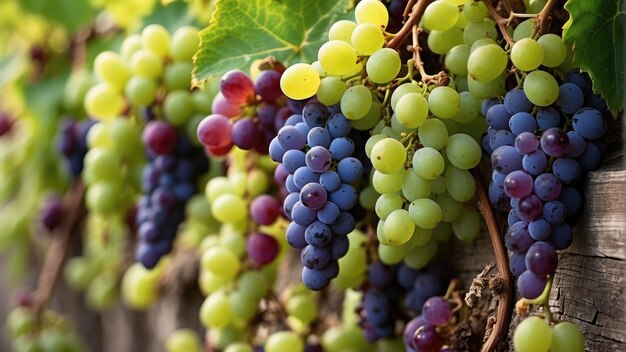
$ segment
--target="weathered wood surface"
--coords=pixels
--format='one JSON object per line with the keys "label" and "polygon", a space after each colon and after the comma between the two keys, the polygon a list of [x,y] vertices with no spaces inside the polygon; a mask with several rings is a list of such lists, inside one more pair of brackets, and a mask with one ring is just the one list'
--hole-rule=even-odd
{"label": "weathered wood surface", "polygon": [[[624,274],[626,267],[624,244],[626,221],[626,168],[623,164],[623,150],[619,131],[611,141],[612,149],[600,169],[589,174],[589,179],[586,185],[586,208],[575,230],[573,245],[561,254],[550,302],[555,317],[575,322],[581,327],[585,335],[587,351],[626,351],[626,319],[624,287]],[[62,283],[57,285],[50,307],[68,315],[91,351],[104,352],[164,351],[163,344],[169,333],[178,327],[188,327],[200,330],[197,313],[202,301],[202,297],[193,278],[195,272],[192,267],[175,280],[176,284],[164,291],[161,301],[146,313],[131,312],[120,303],[100,314],[91,311],[86,307],[83,296],[73,291]],[[482,233],[474,243],[466,244],[454,239],[442,246],[450,263],[468,288],[472,280],[487,264],[495,259],[487,233]],[[11,305],[12,289],[6,279],[4,264],[0,259],[0,317],[6,317]],[[496,306],[487,289],[484,297],[482,318],[492,315]],[[283,268],[283,273],[293,278],[300,277],[295,255]],[[325,312],[338,312],[340,308],[339,295],[322,296],[333,306]],[[4,331],[4,322],[0,320],[0,351],[10,351]],[[34,284],[37,269],[33,269],[25,281],[27,287]],[[71,250],[75,256],[78,250],[76,245]],[[520,320],[513,319],[512,328]]]}

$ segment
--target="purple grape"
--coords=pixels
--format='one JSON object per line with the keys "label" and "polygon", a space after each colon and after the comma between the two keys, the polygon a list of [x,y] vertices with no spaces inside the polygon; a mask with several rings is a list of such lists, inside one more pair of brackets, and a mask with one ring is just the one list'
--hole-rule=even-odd
{"label": "purple grape", "polygon": [[492,172],[492,180],[495,185],[499,187],[504,187],[504,181],[507,175],[505,175],[501,174],[494,170]]}
{"label": "purple grape", "polygon": [[364,296],[363,302],[363,306],[367,319],[371,324],[376,325],[382,325],[388,319],[389,315],[389,303],[387,299],[383,293],[375,290],[369,290]]}
{"label": "purple grape", "polygon": [[484,99],[481,106],[481,114],[484,116],[486,116],[489,109],[493,106],[499,103],[497,99]]}
{"label": "purple grape", "polygon": [[527,251],[530,246],[534,243],[528,232],[528,223],[524,221],[519,221],[509,227],[504,237],[505,245],[511,251],[520,253]]}
{"label": "purple grape", "polygon": [[337,172],[329,170],[320,175],[320,179],[319,181],[324,187],[327,191],[332,192],[338,190],[342,184],[341,178]]}
{"label": "purple grape", "polygon": [[546,168],[548,164],[548,161],[545,153],[540,150],[531,153],[523,156],[522,162],[522,166],[524,170],[530,174],[535,176],[543,173]]}
{"label": "purple grape", "polygon": [[514,146],[516,137],[516,135],[506,129],[502,129],[495,132],[491,137],[489,142],[491,149],[495,150],[502,146]]}
{"label": "purple grape", "polygon": [[290,214],[293,221],[303,226],[307,226],[317,219],[317,213],[316,211],[305,206],[298,200],[293,206]]}
{"label": "purple grape", "polygon": [[311,183],[318,183],[320,178],[319,174],[314,172],[306,166],[301,166],[303,167],[298,168],[293,175],[295,185],[302,190],[305,185]]}
{"label": "purple grape", "polygon": [[559,106],[563,112],[570,114],[574,113],[582,107],[584,102],[584,96],[582,90],[576,85],[572,83],[563,83],[559,88],[559,93],[556,102]]}
{"label": "purple grape", "polygon": [[222,77],[220,85],[220,90],[226,100],[232,104],[243,105],[253,100],[255,96],[255,91],[253,82],[243,71],[237,70],[231,70]]}
{"label": "purple grape", "polygon": [[325,189],[321,184],[317,183],[307,183],[302,189],[300,193],[300,200],[302,204],[311,209],[317,210],[321,208],[325,205],[327,198],[327,193]]}
{"label": "purple grape", "polygon": [[225,98],[220,91],[215,97],[212,103],[212,113],[222,115],[226,117],[235,117],[241,115],[242,111],[240,104],[235,104],[231,103]]}
{"label": "purple grape", "polygon": [[49,231],[53,231],[62,222],[64,213],[63,207],[63,203],[61,197],[54,195],[47,198],[43,207],[40,212],[40,220],[43,226]]}
{"label": "purple grape", "polygon": [[535,219],[529,223],[528,228],[529,233],[532,238],[537,241],[542,241],[546,240],[550,237],[552,229],[551,224],[544,219]]}
{"label": "purple grape", "polygon": [[319,127],[324,127],[330,115],[326,106],[318,102],[311,101],[307,103],[304,107],[302,112],[303,120],[310,128]]}
{"label": "purple grape", "polygon": [[491,156],[491,162],[494,170],[502,174],[508,175],[509,173],[513,171],[522,169],[522,161],[523,155],[517,151],[514,147],[510,146],[501,146],[495,150]]}
{"label": "purple grape", "polygon": [[[273,161],[277,162],[281,162],[284,155],[286,151],[279,142],[277,138],[273,138],[268,148],[269,154]],[[282,167],[282,164],[278,165]]]}
{"label": "purple grape", "polygon": [[555,128],[559,126],[561,117],[558,111],[552,107],[540,107],[536,113],[536,118],[538,125],[541,130],[545,131],[551,128]]}
{"label": "purple grape", "polygon": [[306,134],[304,134],[294,126],[284,126],[278,131],[277,138],[280,144],[285,150],[298,149],[303,149],[306,143]]}
{"label": "purple grape", "polygon": [[520,153],[524,154],[528,154],[533,152],[537,150],[539,146],[539,142],[534,134],[530,132],[522,132],[516,137],[515,142],[515,147]]}
{"label": "purple grape", "polygon": [[509,267],[511,271],[514,276],[519,277],[523,272],[527,270],[525,262],[526,252],[509,252]]}
{"label": "purple grape", "polygon": [[259,232],[255,232],[247,238],[247,246],[246,246],[248,258],[257,266],[265,266],[274,260],[278,254],[280,246],[275,237]]}
{"label": "purple grape", "polygon": [[510,197],[515,198],[522,198],[526,196],[530,195],[533,190],[533,178],[528,174],[523,171],[518,170],[512,172],[507,175],[505,179],[503,188],[505,193]]}
{"label": "purple grape", "polygon": [[445,325],[452,317],[452,310],[448,301],[444,298],[439,296],[435,296],[428,299],[425,303],[422,309],[422,313],[423,317],[427,320],[430,325],[441,326]]}
{"label": "purple grape", "polygon": [[252,220],[256,223],[260,225],[269,225],[273,223],[277,219],[280,212],[280,205],[277,200],[277,199],[272,196],[268,195],[261,195],[253,199],[250,206],[250,213]]}
{"label": "purple grape", "polygon": [[329,200],[337,205],[339,209],[347,211],[350,210],[356,206],[358,200],[357,193],[354,187],[348,184],[344,183],[338,189],[330,193]]}
{"label": "purple grape", "polygon": [[[294,126],[298,123],[303,122],[303,118],[302,115],[298,114],[292,114],[285,120],[283,125],[281,128],[285,126]],[[280,128],[277,128],[277,130],[280,130]]]}
{"label": "purple grape", "polygon": [[260,128],[257,122],[249,118],[244,118],[235,122],[232,127],[232,137],[233,143],[243,150],[249,150],[254,148],[259,142],[261,137],[260,132]]}
{"label": "purple grape", "polygon": [[533,195],[529,195],[519,200],[519,202],[516,208],[517,215],[524,221],[530,221],[534,219],[541,214],[542,210],[542,202],[537,196]]}
{"label": "purple grape", "polygon": [[515,208],[512,208],[509,212],[507,218],[507,222],[508,226],[511,226],[516,223],[522,221],[517,214]]}
{"label": "purple grape", "polygon": [[[151,121],[146,126],[143,133],[143,139],[144,143],[148,148],[149,150],[158,155],[162,155],[170,153],[175,147],[177,140],[177,134],[175,128],[162,121]],[[211,126],[206,123],[201,123],[198,129],[198,137],[203,144],[207,137],[212,137],[212,134],[204,133],[204,129]],[[229,136],[228,139],[230,139],[230,129],[228,132]]]}
{"label": "purple grape", "polygon": [[426,319],[421,315],[414,318],[407,323],[404,329],[403,336],[403,342],[407,348],[413,348],[413,338],[417,329],[427,324]]}
{"label": "purple grape", "polygon": [[582,207],[583,201],[581,193],[576,189],[572,187],[566,186],[561,189],[559,197],[557,199],[563,203],[566,207],[568,215],[574,215],[578,213]]}
{"label": "purple grape", "polygon": [[308,245],[301,251],[301,260],[303,265],[309,269],[313,269],[320,270],[327,266],[331,259],[331,255],[328,247],[317,247]]}
{"label": "purple grape", "polygon": [[[324,270],[316,270],[303,267],[301,279],[302,278],[303,283],[311,290],[317,291],[321,290],[329,284],[332,277]],[[326,267],[328,268],[332,262]]]}
{"label": "purple grape", "polygon": [[552,233],[548,241],[551,242],[556,250],[562,250],[568,248],[571,244],[573,240],[573,233],[571,227],[566,223],[562,223],[560,224],[556,224],[552,226]]}
{"label": "purple grape", "polygon": [[333,203],[327,201],[323,207],[318,210],[318,220],[328,225],[333,225],[339,217],[341,212],[339,208]]}
{"label": "purple grape", "polygon": [[586,143],[583,137],[578,134],[577,132],[573,131],[569,131],[567,134],[569,140],[566,149],[565,154],[570,157],[576,158],[583,154],[585,150]]}
{"label": "purple grape", "polygon": [[533,105],[526,96],[522,88],[515,88],[506,93],[504,100],[504,104],[507,109],[511,114],[515,114],[519,112],[529,112],[533,109]]}
{"label": "purple grape", "polygon": [[534,133],[538,126],[535,119],[532,115],[527,112],[519,112],[510,117],[509,124],[509,129],[513,134],[518,135],[523,132],[529,132]]}
{"label": "purple grape", "polygon": [[509,128],[509,120],[512,115],[506,108],[504,104],[496,104],[489,108],[486,114],[486,120],[488,125],[495,130],[501,130]]}
{"label": "purple grape", "polygon": [[344,159],[339,161],[337,165],[337,172],[343,182],[350,183],[354,182],[361,178],[363,171],[363,166],[361,162],[357,158],[351,157],[347,157]]}
{"label": "purple grape", "polygon": [[347,137],[351,130],[351,125],[344,115],[340,113],[336,113],[331,115],[327,123],[327,127],[326,127],[330,134],[332,138]]}
{"label": "purple grape", "polygon": [[343,137],[333,139],[328,149],[330,153],[333,160],[341,160],[346,158],[352,155],[355,149],[354,142],[349,138]]}
{"label": "purple grape", "polygon": [[350,244],[347,236],[341,235],[336,235],[331,239],[330,247],[331,259],[337,260],[345,256],[349,249]]}
{"label": "purple grape", "polygon": [[582,92],[584,96],[588,96],[592,94],[592,81],[590,77],[587,73],[580,71],[580,69],[573,69],[568,71],[563,80],[567,83],[572,83],[579,87]]}
{"label": "purple grape", "polygon": [[281,73],[275,70],[263,70],[257,77],[254,83],[254,89],[259,96],[265,101],[272,102],[280,98],[283,94],[281,90],[280,85]]}
{"label": "purple grape", "polygon": [[395,276],[395,272],[394,267],[386,265],[379,261],[374,261],[368,268],[368,282],[373,286],[380,289],[384,288],[393,283]]}
{"label": "purple grape", "polygon": [[558,157],[564,154],[566,150],[567,146],[569,140],[567,135],[562,129],[558,128],[551,128],[543,132],[540,141],[542,150],[548,155],[554,157]]}
{"label": "purple grape", "polygon": [[413,340],[413,346],[416,351],[425,352],[437,352],[445,345],[445,341],[444,337],[439,334],[436,330],[435,326],[431,325],[424,325],[416,330]]}
{"label": "purple grape", "polygon": [[494,208],[499,211],[505,212],[511,209],[510,202],[510,197],[507,195],[502,187],[498,187],[495,183],[490,183],[488,190],[489,199]]}
{"label": "purple grape", "polygon": [[306,155],[303,151],[295,149],[291,149],[286,151],[283,156],[282,161],[282,165],[284,166],[285,170],[292,174],[299,168],[306,165],[306,160],[305,162]]}
{"label": "purple grape", "polygon": [[295,248],[302,249],[308,245],[305,238],[305,233],[306,227],[298,224],[292,221],[288,226],[286,230],[286,238],[289,245]]}
{"label": "purple grape", "polygon": [[350,213],[346,211],[342,211],[339,217],[336,222],[331,225],[332,231],[337,235],[346,235],[354,230],[356,223],[354,217]]}
{"label": "purple grape", "polygon": [[554,175],[560,180],[564,183],[573,183],[578,180],[582,173],[582,170],[580,164],[576,159],[569,158],[563,157],[565,158],[558,158],[554,161],[552,166]]}
{"label": "purple grape", "polygon": [[307,136],[307,143],[310,147],[321,146],[325,148],[329,148],[331,141],[330,135],[326,129],[321,127],[312,127]]}
{"label": "purple grape", "polygon": [[285,182],[285,188],[290,192],[299,192],[300,190],[300,188],[295,184],[293,175],[291,174],[289,174]]}
{"label": "purple grape", "polygon": [[591,171],[595,169],[599,166],[602,159],[601,153],[599,149],[593,142],[590,142],[585,145],[584,151],[581,156],[577,159],[581,167],[585,171]]}
{"label": "purple grape", "polygon": [[544,173],[536,177],[534,184],[534,194],[542,200],[547,201],[557,199],[561,192],[562,187],[560,181],[554,174],[550,173]]}
{"label": "purple grape", "polygon": [[519,276],[517,285],[521,296],[527,299],[534,299],[540,296],[545,288],[547,281],[547,276],[539,276],[535,274],[529,270],[527,270]]}
{"label": "purple grape", "polygon": [[539,276],[551,275],[555,273],[558,263],[558,259],[556,251],[552,245],[546,242],[538,241],[531,246],[528,251],[525,258],[525,265],[530,271]]}
{"label": "purple grape", "polygon": [[326,171],[330,167],[331,161],[331,155],[329,151],[325,147],[317,146],[310,149],[306,154],[306,164],[311,170],[315,172],[322,173]]}
{"label": "purple grape", "polygon": [[564,222],[567,215],[567,211],[564,204],[556,200],[551,201],[547,202],[543,205],[542,215],[545,220],[552,224],[558,224]]}
{"label": "purple grape", "polygon": [[330,242],[332,238],[332,233],[331,228],[327,225],[317,220],[315,220],[309,225],[305,231],[305,238],[308,244],[317,247],[323,247],[327,246]]}
{"label": "purple grape", "polygon": [[260,103],[257,108],[257,115],[259,119],[260,124],[265,128],[272,130],[280,130],[275,128],[275,124],[276,116],[279,110],[275,105],[268,103]]}

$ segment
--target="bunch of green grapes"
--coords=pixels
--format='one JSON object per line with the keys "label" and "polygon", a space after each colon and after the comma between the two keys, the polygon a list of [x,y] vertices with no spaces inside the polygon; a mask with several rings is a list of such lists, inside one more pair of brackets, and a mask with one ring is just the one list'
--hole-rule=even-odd
{"label": "bunch of green grapes", "polygon": [[515,330],[513,341],[516,351],[521,352],[549,351],[553,352],[580,351],[584,351],[584,337],[579,327],[571,322],[564,321],[555,323],[551,325],[544,318],[537,316],[532,316],[525,319],[519,324]]}
{"label": "bunch of green grapes", "polygon": [[69,321],[55,312],[50,310],[46,310],[42,312],[40,317],[36,317],[30,306],[18,306],[11,311],[6,318],[6,324],[7,332],[12,340],[11,347],[13,351],[17,352],[40,351],[57,351],[80,352],[86,350],[82,343],[79,339]]}

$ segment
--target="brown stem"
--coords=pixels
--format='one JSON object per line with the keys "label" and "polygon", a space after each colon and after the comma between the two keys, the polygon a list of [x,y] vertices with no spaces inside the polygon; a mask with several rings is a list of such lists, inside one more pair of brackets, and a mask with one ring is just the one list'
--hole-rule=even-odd
{"label": "brown stem", "polygon": [[83,200],[85,192],[85,187],[80,181],[76,181],[64,200],[64,210],[65,216],[62,222],[56,230],[52,233],[53,239],[51,244],[47,251],[45,260],[40,274],[32,308],[35,315],[39,316],[52,295],[55,284],[59,277],[67,251],[69,240],[72,234],[78,230],[81,222]]}
{"label": "brown stem", "polygon": [[535,21],[535,25],[530,38],[534,38],[538,33],[543,33],[546,27],[549,22],[549,15],[552,9],[556,4],[558,0],[548,0],[548,1],[540,12],[537,16]]}
{"label": "brown stem", "polygon": [[406,21],[412,9],[415,4],[416,0],[409,0],[407,4],[403,13],[403,20]]}
{"label": "brown stem", "polygon": [[435,75],[431,75],[425,72],[424,68],[424,64],[421,58],[421,49],[419,43],[419,34],[422,29],[414,25],[412,29],[412,44],[411,49],[413,52],[413,59],[414,65],[418,70],[420,74],[421,79],[424,83],[428,83],[432,81],[435,81],[437,85],[443,86],[447,86],[449,83],[449,78],[446,73],[442,71]]}
{"label": "brown stem", "polygon": [[503,17],[496,11],[495,7],[491,4],[490,0],[483,0],[483,2],[486,6],[489,12],[491,17],[495,20],[502,35],[505,40],[511,48],[515,42],[508,32],[506,28],[509,23],[508,19]]}
{"label": "brown stem", "polygon": [[389,48],[398,49],[400,45],[404,42],[406,38],[411,32],[414,25],[418,23],[425,10],[427,6],[430,2],[430,0],[417,0],[417,4],[414,6],[408,19],[404,24],[402,28],[397,32],[394,38],[387,43],[386,47]]}
{"label": "brown stem", "polygon": [[482,348],[481,352],[492,352],[496,350],[501,338],[507,336],[513,305],[513,281],[511,273],[509,270],[508,257],[503,241],[501,237],[494,211],[491,206],[481,174],[476,167],[472,172],[477,185],[478,207],[481,214],[485,220],[492,244],[496,258],[496,262],[501,282],[501,288],[497,294],[499,302],[498,309],[496,315],[496,322],[490,335]]}

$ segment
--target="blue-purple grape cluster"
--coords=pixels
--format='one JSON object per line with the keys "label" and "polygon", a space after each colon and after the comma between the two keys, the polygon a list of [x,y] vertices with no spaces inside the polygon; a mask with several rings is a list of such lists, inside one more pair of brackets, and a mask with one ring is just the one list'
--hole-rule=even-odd
{"label": "blue-purple grape cluster", "polygon": [[291,246],[302,250],[301,257],[303,265],[302,279],[306,286],[313,290],[322,290],[338,273],[337,260],[345,255],[349,246],[347,236],[355,227],[355,218],[350,212],[357,204],[357,190],[351,185],[362,178],[363,164],[353,156],[356,148],[353,140],[349,137],[351,125],[337,106],[328,107],[316,101],[310,101],[304,105],[301,114],[294,114],[289,117],[270,144],[269,153],[273,160],[282,164],[282,168],[288,173],[285,179],[285,186],[289,194],[285,197],[283,207],[286,216],[292,221],[286,231],[287,239]]}
{"label": "blue-purple grape cluster", "polygon": [[483,112],[489,125],[489,130],[482,143],[484,151],[490,155],[493,171],[489,191],[490,200],[497,210],[508,213],[508,229],[505,236],[505,244],[510,252],[510,267],[513,274],[519,276],[518,287],[522,296],[530,299],[538,297],[546,285],[548,276],[554,274],[558,260],[556,251],[570,247],[573,234],[572,229],[583,203],[581,188],[585,173],[598,167],[607,144],[602,140],[608,130],[607,107],[600,97],[592,94],[592,83],[588,76],[578,71],[572,71],[566,75],[555,104],[547,107],[534,107],[520,88],[513,89],[507,93],[502,103],[492,100],[483,102]]}
{"label": "blue-purple grape cluster", "polygon": [[422,313],[422,308],[429,298],[443,293],[445,289],[442,283],[448,279],[445,268],[439,263],[434,262],[421,269],[414,269],[404,264],[390,266],[375,260],[368,268],[367,277],[362,304],[360,324],[363,330],[365,338],[370,342],[374,342],[382,338],[390,338],[394,337],[396,322],[404,318],[407,311],[418,314]]}
{"label": "blue-purple grape cluster", "polygon": [[143,139],[146,144],[146,153],[150,162],[144,167],[142,178],[142,188],[143,194],[138,203],[137,215],[138,235],[138,244],[136,248],[136,260],[140,262],[147,268],[152,268],[157,264],[161,257],[171,251],[173,241],[177,232],[178,225],[184,220],[186,202],[198,191],[197,178],[208,171],[208,161],[202,148],[193,145],[190,139],[165,122],[159,121],[152,121],[145,127]]}
{"label": "blue-purple grape cluster", "polygon": [[71,118],[67,118],[61,123],[56,140],[56,145],[59,152],[66,158],[69,172],[73,177],[80,177],[84,164],[84,158],[88,150],[87,141],[87,135],[90,129],[95,123],[95,121],[90,119],[79,121],[77,121]]}
{"label": "blue-purple grape cluster", "polygon": [[446,298],[441,296],[433,296],[426,300],[420,309],[422,313],[408,322],[405,326],[403,337],[403,341],[408,352],[429,352],[442,351],[449,352],[453,350],[446,344],[445,336],[440,333],[436,328],[445,326],[453,319],[453,310],[450,304]]}

